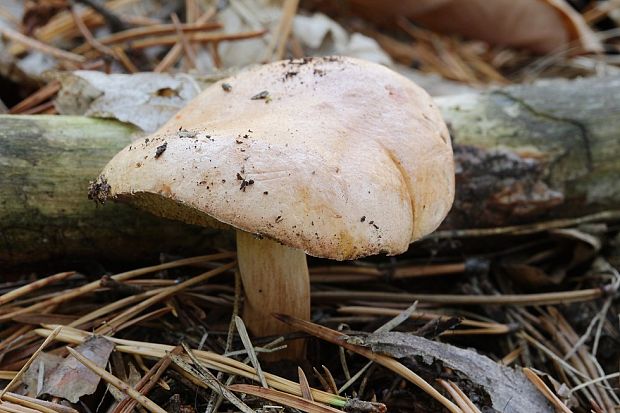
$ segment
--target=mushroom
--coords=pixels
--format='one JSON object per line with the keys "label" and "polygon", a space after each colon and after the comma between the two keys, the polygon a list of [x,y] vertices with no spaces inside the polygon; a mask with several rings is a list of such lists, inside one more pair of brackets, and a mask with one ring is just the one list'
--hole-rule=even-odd
{"label": "mushroom", "polygon": [[[275,311],[308,320],[310,316],[310,286],[305,254],[337,260],[348,260],[381,253],[395,255],[406,251],[411,242],[433,231],[448,213],[454,197],[454,170],[450,137],[439,111],[426,92],[406,78],[381,65],[346,57],[324,57],[284,61],[253,67],[207,88],[156,132],[146,138],[128,145],[107,164],[99,179],[107,180],[111,197],[127,201],[158,215],[208,227],[232,227],[237,233],[238,262],[245,293],[243,317],[251,332],[261,336],[288,333],[287,327],[271,316]],[[303,355],[303,343],[293,342],[280,357],[297,358]]]}

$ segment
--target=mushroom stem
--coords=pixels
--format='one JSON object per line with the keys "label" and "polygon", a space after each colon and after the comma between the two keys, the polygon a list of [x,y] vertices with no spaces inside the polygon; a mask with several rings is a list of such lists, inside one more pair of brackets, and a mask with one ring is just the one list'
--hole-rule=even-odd
{"label": "mushroom stem", "polygon": [[[252,234],[242,231],[237,231],[237,254],[239,267],[244,288],[245,299],[243,313],[243,319],[250,331],[257,336],[280,335],[292,332],[290,327],[274,318],[272,313],[283,313],[306,320],[310,320],[310,287],[308,270],[305,253],[300,250],[291,248],[274,241],[266,239],[259,239]],[[305,355],[304,341],[296,340],[288,343],[287,349],[270,354],[264,354],[263,359],[273,361],[284,359],[302,359]]]}

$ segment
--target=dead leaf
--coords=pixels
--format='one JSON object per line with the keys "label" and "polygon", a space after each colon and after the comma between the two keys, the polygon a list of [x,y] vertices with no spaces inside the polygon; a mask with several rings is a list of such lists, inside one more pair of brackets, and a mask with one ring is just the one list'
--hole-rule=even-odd
{"label": "dead leaf", "polygon": [[577,46],[578,51],[602,51],[600,42],[581,16],[564,0],[399,0],[387,0],[379,2],[372,0],[348,0],[354,10],[369,19],[383,23],[392,22],[402,16],[437,32],[460,35],[473,39],[483,40],[491,44],[523,48],[539,53],[548,53]]}
{"label": "dead leaf", "polygon": [[416,358],[426,364],[431,365],[436,362],[455,371],[459,377],[472,383],[474,387],[487,394],[491,398],[493,408],[504,413],[542,412],[553,412],[552,408],[546,400],[526,378],[521,372],[499,364],[487,357],[479,354],[472,350],[463,349],[447,344],[429,340],[411,334],[396,332],[372,334],[363,339],[363,345],[370,347],[373,352],[390,356],[397,359]]}
{"label": "dead leaf", "polygon": [[[71,356],[58,360],[49,354],[42,353],[37,359],[41,358],[45,367],[42,381],[43,385],[37,395],[46,394],[66,399],[73,403],[79,402],[80,397],[94,393],[100,381],[100,377],[95,374],[88,368]],[[113,343],[101,336],[93,336],[80,345],[76,347],[76,351],[88,358],[101,367],[105,366],[114,347]],[[36,360],[27,371],[24,381],[31,388],[37,388],[37,382],[41,382],[39,374],[40,361]]]}
{"label": "dead leaf", "polygon": [[64,359],[61,357],[52,353],[41,352],[36,359],[26,371],[22,379],[23,382],[26,387],[28,396],[33,397],[37,397],[42,394],[43,386],[46,379],[58,366]]}
{"label": "dead leaf", "polygon": [[136,125],[146,132],[153,132],[171,117],[207,85],[218,79],[204,78],[204,80],[182,74],[176,75],[149,72],[130,75],[122,74],[107,74],[95,71],[76,71],[59,75],[61,88],[55,101],[59,113],[65,115],[82,115],[116,119]]}

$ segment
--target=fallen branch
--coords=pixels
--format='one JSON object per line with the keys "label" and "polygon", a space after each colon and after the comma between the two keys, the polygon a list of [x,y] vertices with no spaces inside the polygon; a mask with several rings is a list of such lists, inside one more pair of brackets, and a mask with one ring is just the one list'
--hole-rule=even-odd
{"label": "fallen branch", "polygon": [[[620,141],[616,138],[620,125],[620,76],[572,81],[557,81],[531,86],[515,86],[482,93],[438,98],[437,102],[450,126],[457,165],[457,192],[454,206],[443,227],[439,234],[454,236],[477,234],[479,227],[484,235],[494,235],[498,226],[506,228],[499,233],[519,233],[521,227],[507,227],[526,224],[528,231],[544,228],[546,220],[562,226],[571,225],[576,217],[608,211],[598,219],[618,219],[620,215]],[[112,156],[129,142],[136,129],[122,123],[80,117],[0,115],[0,200],[0,265],[16,264],[66,256],[110,257],[132,259],[157,251],[181,251],[190,255],[227,241],[226,235],[160,219],[122,205],[108,205],[98,209],[86,199],[86,187]],[[119,111],[134,113],[134,118],[122,118],[127,123],[143,121],[147,113],[155,123],[163,123],[177,109],[172,102],[192,98],[189,94],[172,93],[168,101],[162,95],[139,106],[135,98],[123,99],[123,90],[116,89],[110,97],[96,85],[105,84],[105,75],[95,83],[92,76],[79,79],[87,84],[77,90],[63,89],[64,102],[81,102],[95,89],[100,96],[85,107],[74,107],[72,112],[115,116],[113,103],[125,102]],[[144,73],[123,77],[123,89],[135,92],[138,88],[130,88],[132,80],[145,84]],[[156,79],[170,79],[170,75],[150,74]],[[209,81],[192,84],[202,87]]]}

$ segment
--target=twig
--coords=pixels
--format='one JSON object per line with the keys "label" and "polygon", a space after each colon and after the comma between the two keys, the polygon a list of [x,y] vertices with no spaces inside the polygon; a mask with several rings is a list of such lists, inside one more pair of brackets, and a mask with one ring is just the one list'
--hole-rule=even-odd
{"label": "twig", "polygon": [[165,299],[170,296],[194,285],[201,283],[232,268],[236,265],[236,261],[231,263],[226,264],[202,274],[198,275],[175,286],[165,288],[157,294],[137,304],[121,313],[97,330],[97,334],[108,334],[113,331],[129,319],[152,305]]}
{"label": "twig", "polygon": [[366,348],[346,342],[346,335],[322,326],[281,314],[273,315],[282,322],[337,345],[342,346],[349,350],[359,354],[393,371],[420,388],[440,403],[450,411],[454,413],[461,413],[461,409],[442,395],[434,388],[419,376],[398,361],[385,355],[377,354]]}
{"label": "twig", "polygon": [[[146,37],[166,35],[171,35],[175,33],[177,29],[175,25],[167,23],[134,28],[119,32],[97,39],[101,44],[109,46],[116,45],[137,39]],[[196,23],[188,24],[180,23],[179,28],[183,33],[202,32],[214,30],[222,28],[220,23],[206,21],[213,15],[205,15],[205,18],[198,19]],[[93,47],[87,43],[73,49],[73,53],[86,53]]]}
{"label": "twig", "polygon": [[183,48],[185,57],[186,57],[188,62],[189,62],[190,68],[196,68],[196,57],[194,51],[188,41],[182,29],[182,25],[176,13],[171,14],[171,20],[173,21],[178,39]]}
{"label": "twig", "polygon": [[43,342],[35,352],[31,356],[18,372],[7,385],[0,393],[0,400],[2,400],[7,391],[11,390],[12,386],[19,380],[41,352],[45,349],[48,344],[56,338],[62,329],[62,326],[57,326],[51,333]]}
{"label": "twig", "polygon": [[312,282],[331,283],[370,281],[382,279],[403,279],[419,277],[438,276],[458,274],[464,273],[466,265],[463,261],[456,263],[450,263],[419,265],[410,265],[393,268],[361,267],[348,265],[336,266],[315,267],[310,270],[310,278]]}
{"label": "twig", "polygon": [[[178,59],[181,55],[182,50],[182,46],[179,44],[175,44],[168,52],[164,57],[156,66],[153,71],[158,73],[166,71],[170,67],[176,63]],[[196,23],[199,25],[204,25],[216,12],[216,8],[212,8],[199,17]]]}
{"label": "twig", "polygon": [[136,73],[140,71],[134,64],[129,57],[125,52],[123,48],[119,46],[113,46],[112,49],[114,52],[116,57],[129,73]]}
{"label": "twig", "polygon": [[131,397],[148,410],[154,413],[167,413],[166,411],[151,400],[112,374],[103,369],[81,354],[72,348],[67,346],[66,349],[69,353],[81,363],[103,379],[108,383]]}
{"label": "twig", "polygon": [[77,54],[62,50],[26,36],[7,27],[0,27],[0,34],[12,40],[21,44],[26,47],[54,57],[60,60],[66,60],[71,62],[80,64],[86,61],[85,57]]}
{"label": "twig", "polygon": [[[188,33],[187,37],[188,41],[204,43],[210,42],[231,41],[255,38],[264,35],[265,30],[259,30],[255,31],[252,31],[236,33]],[[127,45],[128,48],[137,50],[156,46],[176,45],[178,38],[176,35],[171,35],[169,36],[163,36],[136,40]]]}
{"label": "twig", "polygon": [[68,272],[64,272],[40,279],[36,281],[32,282],[0,296],[0,305],[6,304],[22,296],[33,292],[38,289],[46,287],[56,282],[62,281],[74,275],[76,273],[72,271]]}
{"label": "twig", "polygon": [[[170,365],[172,361],[168,354],[157,362],[138,382],[135,387],[140,393],[146,396],[148,393]],[[126,397],[116,406],[112,413],[131,413],[135,407],[137,402],[134,398]],[[177,346],[172,350],[171,354],[179,355],[182,351],[181,347]]]}
{"label": "twig", "polygon": [[56,80],[49,83],[11,108],[9,112],[10,114],[14,114],[21,113],[43,102],[47,99],[55,95],[60,89],[60,82]]}
{"label": "twig", "polygon": [[275,60],[280,60],[283,58],[287,41],[291,31],[293,21],[299,4],[299,0],[285,0],[282,9],[281,17],[277,28],[267,48],[266,48],[268,55],[267,59],[272,61]]}
{"label": "twig", "polygon": [[456,384],[451,381],[447,381],[442,379],[437,380],[440,384],[453,398],[464,413],[481,413],[480,411],[471,401],[460,389]]}
{"label": "twig", "polygon": [[524,235],[536,233],[554,229],[580,225],[585,223],[616,220],[620,219],[620,210],[610,210],[575,218],[561,219],[524,225],[479,229],[448,230],[442,231],[437,231],[426,237],[430,239],[481,237],[500,235],[506,234],[515,235]]}
{"label": "twig", "polygon": [[342,413],[342,411],[331,407],[319,404],[316,402],[304,399],[300,397],[274,390],[251,385],[241,384],[228,386],[232,391],[249,394],[304,411],[304,412],[317,413]]}
{"label": "twig", "polygon": [[180,356],[170,356],[175,364],[184,371],[199,381],[193,380],[195,384],[202,384],[224,397],[232,404],[244,413],[254,413],[252,409],[250,408],[217,379],[209,370],[203,367],[193,354],[193,352],[184,345],[187,353],[194,363],[194,367],[186,362]]}
{"label": "twig", "polygon": [[375,330],[374,333],[379,333],[392,331],[395,328],[410,318],[411,318],[417,307],[418,301],[414,301],[414,303],[405,310],[397,314],[394,318],[390,320],[380,327]]}
{"label": "twig", "polygon": [[[456,330],[450,330],[443,333],[448,335],[469,334],[505,334],[511,332],[511,326],[498,323],[473,320],[459,317],[459,326],[478,327],[478,329]],[[338,309],[339,313],[369,315],[392,316],[397,316],[402,313],[397,309],[377,307],[353,306],[343,306]],[[410,314],[410,318],[418,320],[434,320],[447,321],[454,316],[440,314],[429,312],[421,312],[415,311]]]}
{"label": "twig", "polygon": [[106,7],[92,0],[74,0],[90,7],[103,17],[109,25],[111,30],[115,32],[128,28],[128,25],[119,17],[113,12]]}
{"label": "twig", "polygon": [[16,404],[20,404],[24,403],[25,407],[30,407],[34,404],[38,405],[37,409],[41,410],[45,409],[49,409],[53,412],[60,413],[78,413],[78,411],[70,407],[60,404],[50,402],[26,396],[14,393],[8,392],[4,395],[4,399],[8,401]]}
{"label": "twig", "polygon": [[523,372],[530,381],[543,395],[550,402],[554,405],[556,409],[564,413],[572,413],[572,411],[558,398],[538,376],[535,372],[528,368],[522,368]]}
{"label": "twig", "polygon": [[366,364],[354,375],[345,383],[338,389],[338,394],[341,394],[361,377],[366,370],[372,366],[374,362],[370,361]]}
{"label": "twig", "polygon": [[345,291],[318,291],[311,294],[312,300],[361,300],[395,302],[411,302],[416,300],[426,303],[456,304],[467,305],[516,305],[527,306],[532,305],[555,304],[589,301],[602,297],[608,293],[609,285],[598,288],[560,292],[505,295],[462,295],[440,294],[422,294],[375,292]]}
{"label": "twig", "polygon": [[[236,254],[228,252],[183,259],[162,264],[129,271],[112,276],[111,278],[117,281],[124,281],[149,273],[177,267],[187,265],[224,259],[233,258]],[[48,307],[62,303],[94,291],[100,287],[100,281],[98,280],[68,291],[61,294],[40,302],[31,306],[0,315],[0,322],[6,321],[17,315],[22,314],[29,313],[48,308]]]}
{"label": "twig", "polygon": [[49,114],[56,113],[54,102],[50,101],[46,102],[23,111],[23,112],[20,113],[24,115],[35,114]]}
{"label": "twig", "polygon": [[82,19],[80,15],[76,10],[73,5],[70,10],[72,16],[75,24],[78,29],[88,44],[93,48],[101,53],[101,54],[110,56],[115,58],[116,56],[113,50],[99,42],[92,34]]}

